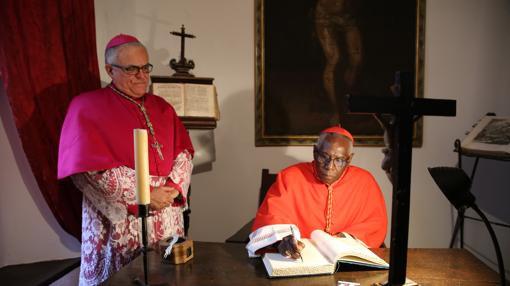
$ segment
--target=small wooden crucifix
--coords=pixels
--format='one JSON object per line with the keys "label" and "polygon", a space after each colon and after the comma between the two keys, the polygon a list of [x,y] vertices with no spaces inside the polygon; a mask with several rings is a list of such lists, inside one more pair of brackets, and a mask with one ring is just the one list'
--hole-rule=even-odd
{"label": "small wooden crucifix", "polygon": [[193,60],[187,60],[185,57],[185,38],[197,38],[191,34],[186,34],[184,26],[183,24],[181,27],[181,32],[170,32],[170,34],[181,37],[181,47],[180,58],[178,62],[173,58],[169,63],[170,67],[176,71],[172,76],[178,76],[193,77],[194,75],[188,72],[195,67]]}
{"label": "small wooden crucifix", "polygon": [[401,88],[399,96],[394,97],[368,96],[349,96],[349,108],[351,112],[365,112],[381,114],[390,114],[394,116],[394,122],[392,131],[394,148],[393,152],[392,173],[391,172],[393,186],[390,253],[390,267],[387,285],[395,286],[404,284],[406,277],[407,254],[409,222],[412,148],[413,128],[415,117],[427,115],[432,116],[456,116],[456,100],[426,99],[414,97],[414,78],[412,73],[400,73]]}

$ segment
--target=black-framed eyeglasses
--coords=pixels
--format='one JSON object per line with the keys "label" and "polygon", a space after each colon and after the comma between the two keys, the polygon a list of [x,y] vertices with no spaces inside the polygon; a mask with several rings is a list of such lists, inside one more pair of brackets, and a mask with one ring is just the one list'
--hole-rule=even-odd
{"label": "black-framed eyeglasses", "polygon": [[319,163],[324,165],[327,166],[332,162],[337,169],[340,169],[346,166],[348,161],[346,159],[342,158],[333,158],[326,154],[317,150],[314,150],[316,154],[317,154],[316,159]]}
{"label": "black-framed eyeglasses", "polygon": [[135,75],[142,71],[142,72],[147,74],[151,72],[153,68],[153,65],[149,63],[146,64],[142,66],[138,66],[134,65],[124,66],[113,64],[110,65],[112,66],[120,69],[124,72],[129,75]]}

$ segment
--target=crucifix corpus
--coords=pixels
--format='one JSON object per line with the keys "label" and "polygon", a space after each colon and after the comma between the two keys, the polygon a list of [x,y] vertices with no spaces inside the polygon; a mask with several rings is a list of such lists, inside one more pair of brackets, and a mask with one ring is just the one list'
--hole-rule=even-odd
{"label": "crucifix corpus", "polygon": [[180,36],[181,38],[181,47],[180,58],[178,62],[174,59],[170,60],[169,64],[172,69],[176,71],[172,76],[194,77],[194,75],[188,72],[195,67],[193,60],[187,60],[185,57],[185,38],[196,38],[194,35],[185,33],[185,28],[183,24],[181,27],[181,32],[170,32],[171,35]]}
{"label": "crucifix corpus", "polygon": [[413,126],[416,118],[422,116],[456,116],[456,100],[414,98],[414,78],[412,73],[400,73],[400,92],[394,97],[368,96],[349,96],[349,111],[358,112],[393,115],[392,133],[394,145],[391,176],[393,185],[391,230],[390,265],[387,286],[404,285],[406,276],[410,200],[411,165],[412,157]]}

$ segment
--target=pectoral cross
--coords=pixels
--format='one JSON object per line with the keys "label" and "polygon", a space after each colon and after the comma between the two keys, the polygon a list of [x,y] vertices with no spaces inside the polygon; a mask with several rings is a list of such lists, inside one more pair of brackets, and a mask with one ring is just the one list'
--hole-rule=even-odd
{"label": "pectoral cross", "polygon": [[164,146],[157,141],[155,131],[153,126],[148,115],[146,110],[144,106],[135,102],[139,107],[146,121],[146,123],[149,129],[149,133],[150,133],[154,141],[154,143],[150,146],[156,149],[161,160],[164,160],[164,157],[161,149]]}
{"label": "pectoral cross", "polygon": [[414,119],[418,116],[428,115],[433,116],[456,116],[456,100],[449,100],[414,98],[414,78],[412,73],[400,73],[401,88],[399,96],[395,97],[367,96],[349,96],[349,108],[351,112],[365,112],[383,114],[391,114],[395,120],[393,127],[394,156],[392,164],[392,179],[393,187],[391,233],[390,266],[387,285],[404,285],[406,276],[410,200],[411,165],[412,155],[412,144]]}
{"label": "pectoral cross", "polygon": [[163,145],[156,141],[150,146],[156,149],[159,156],[161,160],[164,160],[164,158],[163,154],[161,150],[162,147],[163,149]]}

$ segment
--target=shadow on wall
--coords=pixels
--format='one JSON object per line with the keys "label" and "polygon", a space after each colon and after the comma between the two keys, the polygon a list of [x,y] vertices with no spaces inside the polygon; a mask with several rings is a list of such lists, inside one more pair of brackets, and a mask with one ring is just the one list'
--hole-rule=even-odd
{"label": "shadow on wall", "polygon": [[[252,89],[240,90],[230,94],[223,93],[221,87],[228,83],[222,78],[215,79],[218,90],[219,105],[221,113],[221,118],[214,132],[215,149],[216,159],[210,172],[206,172],[192,176],[193,194],[193,213],[191,221],[191,233],[194,239],[205,241],[223,241],[255,215],[261,181],[261,170],[268,167],[273,174],[287,166],[298,162],[297,158],[288,155],[288,147],[255,147],[254,117],[254,97]],[[218,206],[218,212],[207,211],[211,205]],[[311,158],[312,150],[310,146],[309,150]]]}
{"label": "shadow on wall", "polygon": [[216,159],[216,151],[214,137],[214,130],[189,130],[189,134],[192,141],[195,152],[193,159],[193,174],[196,174],[211,171],[213,167],[213,163]]}
{"label": "shadow on wall", "polygon": [[[43,218],[51,228],[59,237],[62,244],[71,251],[76,252],[80,252],[80,243],[73,237],[63,230],[56,220],[48,206],[40,190],[33,174],[25,153],[23,149],[21,141],[19,137],[18,131],[15,125],[13,116],[7,97],[3,88],[3,84],[0,84],[0,117],[17,164],[17,168],[21,175],[23,182],[26,187],[28,192]],[[43,92],[43,96],[40,97],[40,101],[51,100],[51,88]],[[24,124],[30,124],[29,122]]]}

